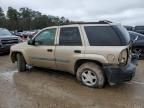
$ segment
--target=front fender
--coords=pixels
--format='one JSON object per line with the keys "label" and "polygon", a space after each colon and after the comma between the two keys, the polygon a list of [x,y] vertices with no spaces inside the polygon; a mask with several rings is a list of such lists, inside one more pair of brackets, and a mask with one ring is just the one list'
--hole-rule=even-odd
{"label": "front fender", "polygon": [[14,63],[16,60],[16,55],[17,53],[21,53],[23,56],[27,64],[30,64],[30,61],[26,53],[24,52],[26,51],[22,51],[16,50],[18,51],[14,50],[16,51],[11,52],[10,57],[12,62]]}

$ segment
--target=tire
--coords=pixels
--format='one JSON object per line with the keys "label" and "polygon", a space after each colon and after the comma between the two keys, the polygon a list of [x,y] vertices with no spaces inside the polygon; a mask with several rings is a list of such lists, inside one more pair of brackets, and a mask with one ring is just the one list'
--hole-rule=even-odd
{"label": "tire", "polygon": [[89,62],[82,64],[78,69],[76,74],[77,80],[81,82],[83,85],[94,88],[103,88],[105,84],[105,76],[102,69],[101,68],[101,67],[96,64],[92,62]]}
{"label": "tire", "polygon": [[24,72],[26,69],[26,63],[24,58],[23,55],[18,53],[17,56],[17,62],[18,72]]}
{"label": "tire", "polygon": [[136,53],[141,53],[142,51],[142,49],[140,48],[133,48],[133,52]]}

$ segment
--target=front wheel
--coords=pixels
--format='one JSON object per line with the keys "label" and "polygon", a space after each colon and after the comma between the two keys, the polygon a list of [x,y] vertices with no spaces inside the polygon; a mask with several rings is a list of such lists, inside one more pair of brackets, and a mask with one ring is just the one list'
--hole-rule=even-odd
{"label": "front wheel", "polygon": [[100,88],[104,87],[105,83],[105,77],[103,72],[101,68],[101,67],[96,64],[91,62],[87,62],[87,63],[82,64],[78,69],[76,74],[77,78],[82,84],[87,86],[90,87],[96,88]]}
{"label": "front wheel", "polygon": [[24,58],[23,55],[18,53],[17,56],[17,62],[18,72],[24,72],[26,69],[26,63]]}

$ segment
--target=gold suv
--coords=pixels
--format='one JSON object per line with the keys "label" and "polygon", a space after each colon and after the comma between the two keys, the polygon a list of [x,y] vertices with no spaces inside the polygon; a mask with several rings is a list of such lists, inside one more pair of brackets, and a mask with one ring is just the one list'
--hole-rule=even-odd
{"label": "gold suv", "polygon": [[10,56],[13,63],[17,61],[18,71],[22,72],[26,70],[26,65],[30,65],[40,67],[53,69],[62,71],[66,71],[76,75],[77,80],[86,86],[100,88],[104,87],[106,80],[111,84],[115,84],[120,82],[127,81],[131,80],[135,73],[137,59],[132,57],[131,50],[131,44],[129,35],[125,28],[119,24],[117,24],[105,21],[101,21],[99,22],[91,22],[75,24],[49,27],[45,28],[38,33],[31,39],[27,42],[22,43],[12,46]]}

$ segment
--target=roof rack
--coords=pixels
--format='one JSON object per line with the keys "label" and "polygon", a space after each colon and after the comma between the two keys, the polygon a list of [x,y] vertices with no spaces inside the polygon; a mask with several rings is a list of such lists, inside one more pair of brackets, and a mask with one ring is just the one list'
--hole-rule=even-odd
{"label": "roof rack", "polygon": [[75,22],[68,24],[59,24],[61,25],[65,25],[78,24],[109,24],[113,22],[106,20],[101,20],[97,22]]}
{"label": "roof rack", "polygon": [[108,24],[113,22],[110,21],[108,20],[101,20],[98,22],[103,22]]}

